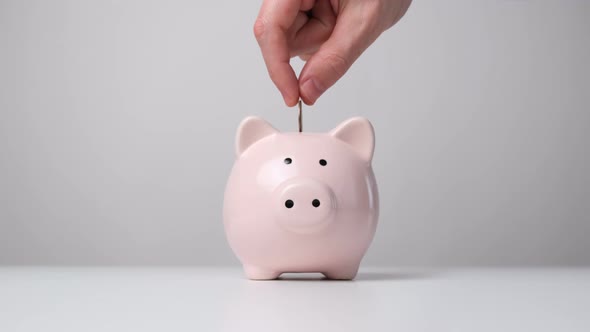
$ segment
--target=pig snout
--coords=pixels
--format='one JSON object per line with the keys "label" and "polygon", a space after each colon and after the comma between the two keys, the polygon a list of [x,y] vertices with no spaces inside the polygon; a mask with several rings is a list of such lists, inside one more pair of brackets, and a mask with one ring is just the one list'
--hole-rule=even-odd
{"label": "pig snout", "polygon": [[335,201],[333,192],[328,186],[321,182],[313,179],[298,177],[289,180],[283,183],[276,189],[275,194],[276,199],[274,203],[279,223],[287,229],[294,232],[303,233],[308,233],[320,230],[330,222],[335,206]]}

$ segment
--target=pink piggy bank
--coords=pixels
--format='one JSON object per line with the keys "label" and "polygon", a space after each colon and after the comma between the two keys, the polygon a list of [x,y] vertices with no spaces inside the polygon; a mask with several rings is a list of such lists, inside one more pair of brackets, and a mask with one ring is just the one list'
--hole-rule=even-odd
{"label": "pink piggy bank", "polygon": [[369,121],[363,118],[352,118],[344,122],[328,133],[281,133],[264,120],[256,117],[247,117],[239,126],[236,139],[236,160],[226,187],[223,212],[226,235],[231,248],[242,263],[247,278],[260,280],[274,279],[286,272],[319,272],[331,279],[352,279],[356,276],[359,265],[373,238],[378,220],[378,191],[371,164],[374,148],[374,130]]}

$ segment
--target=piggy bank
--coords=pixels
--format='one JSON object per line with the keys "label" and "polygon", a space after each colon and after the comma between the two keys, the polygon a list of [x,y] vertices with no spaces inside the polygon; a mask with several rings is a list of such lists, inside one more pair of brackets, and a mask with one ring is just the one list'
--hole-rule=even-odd
{"label": "piggy bank", "polygon": [[236,160],[228,180],[224,196],[223,218],[226,235],[230,246],[241,263],[248,278],[257,280],[274,279],[286,272],[320,272],[330,279],[352,279],[356,276],[360,263],[374,236],[378,219],[378,191],[371,165],[375,141],[373,128],[368,120],[358,117],[352,118],[342,123],[327,133],[281,133],[260,117],[248,117],[241,122],[237,131],[235,146]]}

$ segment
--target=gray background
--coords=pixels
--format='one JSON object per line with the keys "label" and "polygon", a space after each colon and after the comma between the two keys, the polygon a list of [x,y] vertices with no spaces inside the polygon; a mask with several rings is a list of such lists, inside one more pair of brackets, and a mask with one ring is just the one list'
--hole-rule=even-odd
{"label": "gray background", "polygon": [[[283,130],[296,129],[296,110],[286,108],[268,77],[251,30],[260,1],[160,1],[0,0],[0,264],[237,264],[225,241],[221,219],[223,189],[233,161],[233,143],[236,126],[247,115],[258,114]],[[382,208],[379,230],[364,263],[368,265],[590,265],[589,97],[590,93],[590,1],[455,1],[416,0],[404,19],[375,43],[336,86],[322,97],[315,107],[305,109],[305,130],[326,131],[350,116],[363,115],[375,124],[377,139],[374,167],[380,187]],[[299,70],[302,62],[292,61]]]}

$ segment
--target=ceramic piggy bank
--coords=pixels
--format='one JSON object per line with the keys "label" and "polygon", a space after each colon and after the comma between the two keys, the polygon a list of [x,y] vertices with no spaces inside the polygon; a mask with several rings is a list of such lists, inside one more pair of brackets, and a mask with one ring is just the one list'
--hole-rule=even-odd
{"label": "ceramic piggy bank", "polygon": [[239,126],[236,139],[236,160],[227,184],[224,199],[224,224],[228,241],[232,249],[243,265],[246,276],[251,279],[275,279],[285,272],[319,272],[331,279],[352,279],[356,276],[360,262],[371,242],[375,232],[378,218],[378,191],[371,165],[374,148],[374,131],[369,121],[363,118],[351,118],[327,133],[281,133],[264,120],[256,117],[247,117]]}

